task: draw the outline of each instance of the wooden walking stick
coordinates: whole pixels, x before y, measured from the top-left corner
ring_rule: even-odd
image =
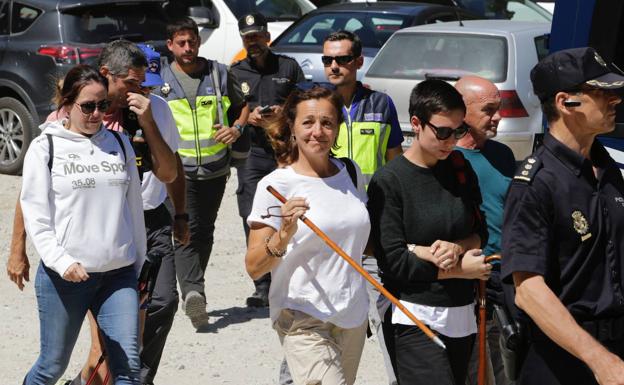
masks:
[[[486,281],[482,280],[479,280],[478,291],[479,318],[478,327],[479,349],[478,377],[478,385],[486,385],[487,375],[486,345],[487,341],[486,335],[486,323],[487,319],[486,308]],[[502,259],[499,255],[493,255],[485,258],[485,262],[488,263]]]
[[[400,303],[398,299],[389,292],[367,272],[359,265],[344,251],[321,230],[306,217],[303,215],[299,218],[317,235],[331,248],[337,253],[381,293],[387,298],[396,306],[418,327],[435,343],[444,349],[446,348],[443,342],[424,324],[419,320]],[[286,203],[286,198],[279,193],[271,186],[267,186],[267,190],[282,203]]]

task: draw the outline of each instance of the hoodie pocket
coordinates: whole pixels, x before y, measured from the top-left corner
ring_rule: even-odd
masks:
[[[65,247],[69,238],[72,226],[72,217],[69,217],[61,233],[62,234],[60,240],[60,242],[61,246]]]

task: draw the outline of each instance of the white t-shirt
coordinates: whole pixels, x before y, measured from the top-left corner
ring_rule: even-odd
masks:
[[[150,94],[151,108],[154,120],[157,125],[164,140],[174,153],[178,150],[179,137],[179,133],[169,106],[165,100],[161,97],[156,95]],[[143,200],[143,209],[146,210],[154,209],[164,202],[167,196],[166,186],[150,171],[143,174],[143,178],[141,186],[141,193]]]
[[[271,272],[272,276],[269,298],[271,319],[274,323],[282,309],[299,310],[324,322],[330,322],[342,328],[356,328],[366,320],[368,311],[368,298],[364,278],[307,226],[299,220],[297,231],[288,244],[286,254]],[[337,174],[326,178],[311,177],[298,174],[290,167],[280,168],[265,176],[258,184],[251,213],[247,220],[248,224],[259,223],[267,225],[276,230],[280,229],[281,217],[261,218],[270,206],[278,206],[269,210],[273,214],[280,214],[281,203],[265,189],[269,184],[287,198],[302,197],[307,198],[310,208],[305,215],[359,264],[370,233],[370,223],[366,205],[367,198],[360,170],[356,164],[358,185],[356,190],[345,166],[340,160],[332,159],[340,170]]]

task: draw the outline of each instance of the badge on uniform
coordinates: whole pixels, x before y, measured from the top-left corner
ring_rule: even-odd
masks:
[[[170,85],[168,83],[164,83],[161,87],[160,90],[161,92],[165,97],[170,93],[171,89]]]
[[[593,235],[589,231],[589,224],[587,220],[584,216],[581,211],[575,210],[571,215],[573,220],[573,224],[575,231],[581,235],[581,240],[583,242],[591,237]]]
[[[248,83],[246,82],[242,82],[241,85],[241,91],[242,91],[244,95],[248,95],[250,90],[250,87]]]

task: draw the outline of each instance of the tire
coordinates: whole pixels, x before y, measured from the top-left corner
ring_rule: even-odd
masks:
[[[36,127],[35,120],[26,107],[21,102],[14,98],[10,97],[4,97],[0,99],[0,173],[7,174],[17,175],[21,173],[24,159],[27,149],[34,135],[33,134]]]

